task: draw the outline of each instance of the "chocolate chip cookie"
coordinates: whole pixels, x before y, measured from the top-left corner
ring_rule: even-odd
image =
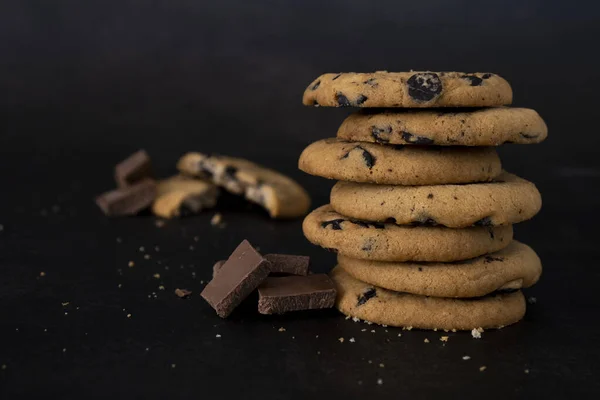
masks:
[[[470,299],[456,299],[431,297],[395,292],[365,283],[354,278],[342,268],[338,266],[330,273],[332,280],[336,283],[338,294],[335,306],[345,315],[380,324],[399,327],[410,327],[422,329],[471,330],[475,328],[500,328],[517,322],[524,316],[526,309],[525,299],[520,290],[511,293],[493,294],[482,297]]]
[[[512,226],[486,227],[476,227],[457,229],[442,227],[401,226],[391,223],[369,222],[346,217],[334,211],[329,204],[315,210],[304,219],[303,230],[305,237],[312,243],[349,257],[369,260],[388,261],[433,261],[448,262],[472,258],[497,251],[507,246],[512,239]]]
[[[475,146],[495,146],[507,143],[526,144],[541,143],[547,136],[548,131],[546,124],[536,111],[524,108],[498,107],[466,110],[453,109],[447,110],[386,110],[362,110],[347,117],[338,130],[337,137],[348,140],[393,144],[437,145],[452,146],[456,145]]]
[[[447,263],[387,262],[355,259],[338,254],[338,265],[355,278],[364,282],[394,291],[403,292],[426,296],[459,298],[478,297],[486,295],[496,291],[507,291],[530,287],[538,281],[542,271],[541,260],[529,246],[513,240],[507,247],[501,250],[472,259]]]
[[[379,71],[372,73],[329,73],[322,75],[312,82],[304,92],[303,105],[338,107],[396,107],[419,108],[442,107],[485,107],[507,105],[512,103],[512,89],[506,80],[493,73],[433,72],[425,71],[398,72]]]
[[[157,196],[152,206],[153,213],[159,217],[168,218],[178,217],[197,213],[204,209],[214,207],[216,203],[218,195],[218,188],[213,184],[209,182],[183,176],[172,176],[174,177],[159,181],[157,187]]]
[[[264,207],[269,213],[272,218],[290,218],[302,216],[306,214],[310,205],[310,198],[307,192],[296,182],[287,176],[244,159],[214,155],[207,155],[193,152],[185,155],[179,160],[177,167],[182,173],[192,176],[204,178],[232,193],[245,196],[245,198]]]
[[[427,146],[387,146],[373,143],[353,142],[335,138],[329,138],[312,143],[302,153],[299,160],[299,168],[306,173],[332,179],[347,181],[399,185],[429,185],[489,181],[501,173],[501,162],[493,147],[449,147]]]
[[[398,224],[431,225],[441,225],[454,228],[461,228],[471,226],[494,226],[518,223],[531,218],[540,210],[542,203],[541,196],[534,184],[507,172],[503,172],[491,182],[455,185],[451,184],[443,185],[413,186],[382,185],[348,182],[338,182],[332,189],[330,199],[332,208],[348,217],[373,221],[392,221]]]

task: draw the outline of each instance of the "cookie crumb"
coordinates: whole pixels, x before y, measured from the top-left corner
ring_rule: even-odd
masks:
[[[383,385],[383,379],[379,378],[378,380],[377,378],[377,384],[379,385]]]
[[[171,364],[171,368],[176,368],[176,364]]]
[[[358,381],[358,385],[362,385],[363,382],[360,380]]]
[[[385,328],[389,327],[387,326],[389,325],[382,324],[381,326]]]
[[[458,331],[455,329],[450,330],[454,333],[455,333]]]
[[[155,221],[155,226],[159,228],[160,228],[164,227],[165,223],[165,221],[161,219],[159,219]]]
[[[65,348],[63,348],[62,351],[64,353],[68,350]]]
[[[2,370],[6,370],[7,369],[7,365],[5,364],[4,363],[1,367]]]
[[[440,341],[444,342],[448,342],[449,338],[449,336],[441,336],[440,339]]]
[[[427,338],[425,338],[424,341],[424,343],[430,343],[429,339]]]
[[[135,265],[134,261],[129,261],[128,266],[130,268],[134,267]]]
[[[529,297],[527,301],[528,301],[529,304],[536,304],[537,302],[537,298],[532,296],[533,297]]]
[[[128,315],[127,313],[127,318],[131,318],[132,316],[133,315],[129,313]]]
[[[384,368],[385,367],[384,363],[380,363],[379,366],[380,368]]]
[[[360,319],[356,317],[352,317],[353,322],[360,322]]]
[[[156,279],[160,279],[160,275],[159,273],[155,273],[154,275],[153,273],[153,277]]]
[[[70,303],[71,302],[63,302],[60,304],[64,307],[68,306]]]
[[[372,360],[368,360],[368,363],[371,364],[372,364]]]
[[[341,343],[344,343],[344,339],[345,338],[341,337],[339,339],[338,337],[338,341]]]
[[[524,372],[525,374],[529,374],[530,370],[529,372],[529,369],[525,369]]]
[[[280,332],[284,332],[287,330],[283,327],[281,327],[277,330]]]
[[[180,298],[185,298],[191,295],[192,293],[193,292],[186,289],[182,289],[176,288],[175,290],[175,294]]]
[[[481,338],[481,334],[483,331],[483,329],[481,328],[474,328],[471,332],[472,337],[476,339],[480,339]]]
[[[41,273],[40,271],[40,277],[45,277],[46,275],[46,273],[42,271]]]
[[[482,372],[486,370],[488,368],[485,366],[481,366],[479,369],[480,372]]]
[[[372,333],[373,333],[377,332],[374,330],[369,331]]]
[[[145,254],[144,257],[144,259],[149,260],[151,258],[149,254]]]
[[[366,332],[366,330],[368,329],[365,328],[361,329],[361,332]]]
[[[352,317],[348,316],[347,316],[346,315],[345,320],[348,320]]]
[[[405,330],[410,331],[414,328],[411,326],[407,326],[409,327],[404,327],[401,329]]]
[[[165,289],[164,285],[159,285],[158,289],[161,290],[165,290]]]
[[[145,252],[145,247],[144,246],[140,246],[139,249],[140,252]]]
[[[354,337],[351,337],[349,340],[349,342],[354,343],[355,341]]]
[[[157,252],[161,251],[160,250],[160,247],[159,246],[155,246],[154,250]]]
[[[315,335],[315,338],[319,338],[319,335]]]
[[[122,284],[119,283],[117,287],[120,289],[121,287],[122,289]]]
[[[198,236],[194,236],[193,239],[196,243],[197,242],[199,241],[199,237]]]
[[[221,338],[221,335],[220,334],[216,334],[215,337],[217,338]]]
[[[466,361],[466,360],[470,360],[471,358],[470,356],[466,355],[461,358]]]
[[[400,333],[399,332],[397,336],[400,337],[403,335]]]
[[[220,224],[221,224],[222,220],[222,216],[220,213],[216,213],[212,218],[211,220],[211,224],[212,226],[216,226]]]

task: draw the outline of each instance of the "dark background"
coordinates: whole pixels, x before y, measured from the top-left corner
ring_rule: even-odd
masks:
[[[238,393],[248,398],[431,398],[436,395],[496,398],[599,395],[598,252],[597,216],[600,175],[598,120],[600,6],[597,2],[529,1],[247,1],[151,0],[88,1],[4,0],[0,2],[0,170],[3,178],[0,215],[0,394],[3,398],[216,398]],[[445,346],[439,340],[440,332],[405,332],[346,321],[334,311],[274,317],[259,316],[250,300],[228,320],[220,320],[198,295],[215,261],[227,256],[244,237],[266,252],[287,252],[312,255],[314,271],[328,271],[335,257],[309,244],[302,236],[299,221],[271,222],[261,210],[230,201],[220,205],[227,227],[215,228],[209,222],[214,212],[156,227],[153,216],[109,220],[93,205],[92,197],[112,187],[112,165],[140,147],[149,150],[159,176],[173,173],[176,160],[182,153],[194,150],[246,157],[291,175],[310,190],[315,206],[326,203],[331,182],[302,174],[296,167],[298,155],[309,142],[333,135],[348,110],[303,108],[300,99],[305,86],[322,72],[416,69],[497,72],[512,83],[516,105],[535,108],[548,122],[550,137],[537,146],[508,146],[500,149],[505,168],[535,182],[544,196],[544,209],[535,219],[516,227],[516,237],[535,248],[544,262],[544,279],[525,294],[538,298],[522,322],[505,330],[485,332],[481,341],[456,332]],[[195,291],[190,300],[179,300],[172,292],[177,286]],[[141,245],[152,258],[144,260]]]

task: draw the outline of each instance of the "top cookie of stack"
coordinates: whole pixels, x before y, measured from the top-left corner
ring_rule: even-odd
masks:
[[[383,324],[426,328],[467,329],[507,325],[520,319],[525,311],[523,296],[518,289],[534,285],[541,272],[541,263],[531,248],[512,240],[512,224],[532,218],[541,209],[541,197],[534,184],[502,170],[495,146],[507,143],[532,144],[542,142],[547,136],[547,125],[533,109],[505,107],[512,103],[512,89],[506,80],[493,73],[427,72],[385,72],[324,74],[311,83],[304,92],[303,104],[316,106],[369,108],[351,114],[339,127],[336,138],[324,139],[309,145],[300,156],[299,168],[307,173],[339,181],[331,191],[331,203],[312,212],[303,223],[304,234],[311,242],[338,253],[338,267],[332,274],[340,293],[336,306],[345,314]],[[507,272],[514,265],[514,276]],[[474,278],[464,275],[468,269]],[[376,296],[378,301],[366,303]]]

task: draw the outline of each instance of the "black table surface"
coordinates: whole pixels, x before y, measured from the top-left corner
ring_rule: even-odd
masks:
[[[597,121],[599,8],[597,3],[546,1],[463,2],[257,1],[38,1],[0,1],[0,168],[3,180],[0,213],[0,397],[5,398],[218,398],[239,395],[245,398],[424,398],[443,397],[530,398],[600,395],[598,299],[598,216],[600,177]],[[520,323],[473,339],[470,334],[399,330],[349,321],[334,310],[263,317],[256,312],[256,298],[250,298],[227,320],[220,319],[198,294],[211,276],[212,263],[227,256],[245,237],[263,251],[311,255],[313,272],[328,272],[336,256],[308,243],[301,233],[301,220],[273,221],[261,209],[227,196],[216,209],[158,226],[151,214],[119,219],[105,218],[93,202],[94,196],[113,187],[112,166],[131,152],[144,147],[151,154],[158,176],[172,175],[177,157],[193,150],[244,157],[291,175],[310,191],[315,207],[326,203],[332,182],[303,174],[296,168],[298,155],[312,141],[333,135],[349,109],[302,108],[300,101],[304,87],[321,72],[419,69],[498,72],[512,83],[516,105],[537,109],[549,124],[549,140],[536,146],[504,146],[499,149],[505,168],[535,182],[544,196],[543,211],[532,220],[515,226],[515,237],[533,247],[543,260],[544,274],[539,284],[525,292],[536,300]],[[217,210],[223,215],[224,227],[211,226],[210,220]],[[175,287],[194,291],[188,300],[174,296]]]

